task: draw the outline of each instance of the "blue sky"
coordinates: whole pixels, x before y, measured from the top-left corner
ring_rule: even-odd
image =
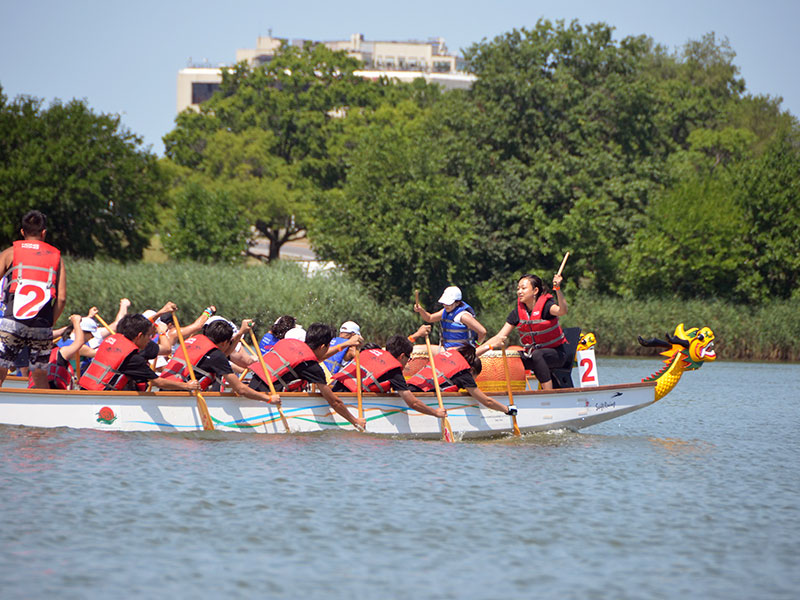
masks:
[[[800,79],[798,75],[800,2],[792,0],[741,1],[681,0],[653,3],[642,0],[507,0],[436,3],[411,0],[389,3],[354,0],[346,3],[312,0],[302,2],[239,0],[215,3],[181,0],[143,0],[121,2],[117,0],[4,0],[0,6],[0,83],[6,96],[32,95],[46,100],[84,98],[96,112],[119,113],[125,125],[142,137],[155,153],[163,153],[161,138],[174,126],[177,72],[189,62],[233,63],[237,48],[253,48],[258,35],[266,35],[270,28],[275,37],[318,39],[344,39],[357,32],[372,40],[402,40],[443,36],[452,52],[516,28],[533,26],[539,18],[577,20],[583,24],[602,21],[616,27],[616,38],[645,33],[671,50],[714,30],[718,39],[727,37],[737,56],[735,60],[751,93],[783,97],[783,108],[800,117]]]

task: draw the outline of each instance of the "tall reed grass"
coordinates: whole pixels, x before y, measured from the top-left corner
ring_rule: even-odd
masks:
[[[67,307],[60,323],[64,324],[70,312],[85,314],[90,306],[97,305],[104,319],[111,320],[117,312],[120,297],[128,297],[133,303],[132,310],[158,309],[167,301],[177,302],[182,322],[191,322],[209,304],[217,305],[218,313],[239,323],[243,318],[255,318],[257,334],[262,335],[279,315],[292,314],[305,326],[317,321],[327,323],[336,328],[344,321],[353,320],[359,323],[367,340],[382,343],[394,333],[411,334],[420,323],[409,302],[405,305],[390,304],[370,297],[362,286],[342,273],[332,272],[307,276],[298,265],[282,262],[268,266],[203,265],[192,263],[142,263],[122,265],[108,262],[68,260],[66,264],[68,283]],[[714,331],[719,359],[800,360],[800,300],[778,301],[762,306],[742,306],[711,300],[661,300],[635,301],[586,295],[570,298],[567,290],[569,313],[563,320],[563,326],[580,326],[584,332],[593,331],[598,339],[597,353],[605,355],[653,355],[655,351],[639,346],[637,336],[662,338],[680,323],[690,327],[710,326]],[[492,335],[500,329],[515,302],[513,294],[505,307],[479,313],[478,318]],[[515,333],[512,342],[519,342]]]

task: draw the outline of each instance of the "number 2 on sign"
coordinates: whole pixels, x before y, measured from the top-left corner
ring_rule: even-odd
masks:
[[[13,309],[13,316],[18,319],[29,319],[35,317],[49,299],[48,294],[43,284],[36,282],[27,282],[20,285],[15,291]]]
[[[585,357],[580,361],[580,365],[584,370],[581,379],[581,383],[592,383],[596,382],[596,378],[594,374],[595,368],[594,362],[590,357]]]

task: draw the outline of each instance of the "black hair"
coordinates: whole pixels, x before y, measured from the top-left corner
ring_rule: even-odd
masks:
[[[368,342],[370,343],[365,343],[361,350],[381,349],[380,345],[372,342]]]
[[[74,327],[72,323],[69,323],[65,328],[60,337],[62,341],[65,341],[69,339],[71,334],[73,333]]]
[[[147,335],[152,331],[153,325],[148,319],[141,314],[125,315],[119,322],[117,326],[117,332],[122,334],[128,339],[132,341],[141,333]]]
[[[467,363],[469,364],[472,371],[476,376],[480,374],[482,370],[482,364],[480,360],[476,355],[476,348],[470,344],[463,344],[454,349],[460,353]]]
[[[307,330],[305,342],[312,351],[325,345],[329,345],[334,336],[333,328],[329,325],[322,323],[312,323]]]
[[[41,234],[44,229],[46,229],[46,216],[38,210],[31,210],[22,217],[21,224],[21,228],[26,236],[37,236]]]
[[[390,354],[396,358],[399,358],[403,353],[410,357],[413,351],[413,345],[406,336],[397,334],[392,336],[387,340],[386,349]]]
[[[233,326],[228,322],[222,319],[218,319],[204,327],[204,333],[210,340],[216,344],[224,343],[231,340],[233,335]]]
[[[159,317],[160,321],[166,325],[174,325],[173,315],[172,313],[168,313]]]
[[[278,318],[270,330],[274,337],[278,339],[283,339],[288,331],[294,328],[296,324],[296,321],[295,317],[289,315],[285,315]]]
[[[531,284],[532,288],[538,288],[540,294],[546,294],[550,292],[549,288],[547,287],[539,276],[531,274],[525,274],[518,280],[527,279]]]

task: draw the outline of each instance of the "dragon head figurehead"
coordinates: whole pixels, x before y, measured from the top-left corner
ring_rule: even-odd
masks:
[[[717,357],[714,348],[715,335],[709,327],[685,329],[684,324],[680,323],[676,328],[673,335],[666,334],[667,342],[654,338],[647,340],[640,337],[639,342],[644,346],[665,348],[661,355],[666,357],[665,366],[660,370],[641,381],[656,381],[656,400],[662,398],[674,388],[684,371],[698,369],[706,362],[713,362]]]
[[[682,322],[676,328],[673,336],[667,336],[673,347],[660,354],[667,357],[667,362],[680,352],[686,370],[696,370],[705,362],[710,362],[716,359],[714,344],[715,337],[713,332],[709,327],[685,329]]]

